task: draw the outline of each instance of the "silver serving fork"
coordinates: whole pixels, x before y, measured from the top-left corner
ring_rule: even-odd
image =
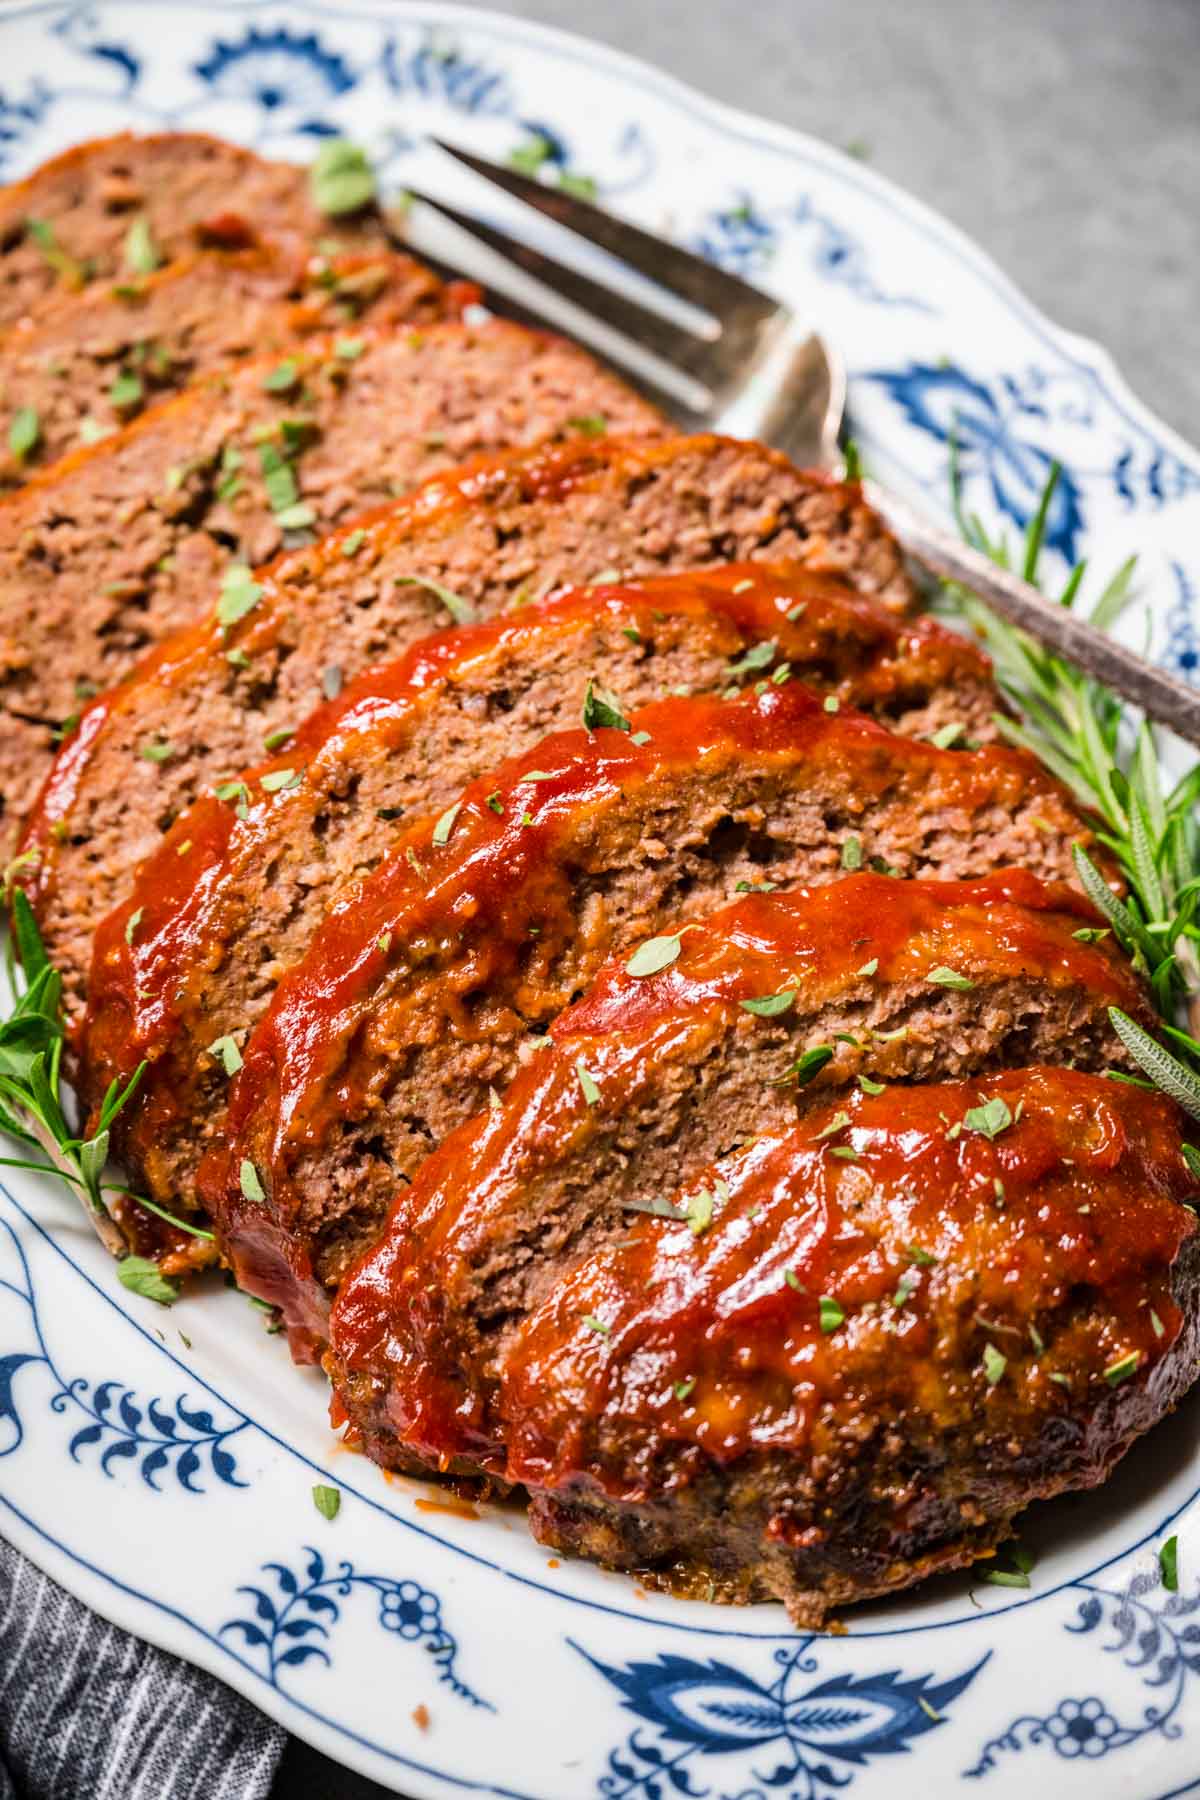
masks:
[[[723,269],[571,193],[436,139],[441,151],[619,262],[633,275],[622,291],[423,191],[409,190],[410,198],[485,248],[486,264],[468,272],[506,294],[502,310],[535,325],[574,332],[620,367],[684,431],[712,430],[765,441],[801,465],[843,472],[839,443],[846,391],[845,371],[833,347],[803,330],[790,309]],[[864,493],[915,562],[941,578],[962,584],[1015,624],[1192,744],[1200,748],[1200,695],[975,549],[869,479]],[[549,290],[557,303],[550,317],[537,300],[508,298],[523,275]],[[673,317],[638,299],[632,289],[674,297]],[[407,216],[401,233],[411,239]]]

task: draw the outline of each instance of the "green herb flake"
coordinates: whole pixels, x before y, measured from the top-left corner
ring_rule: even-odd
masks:
[[[135,274],[145,275],[154,272],[162,263],[162,256],[154,240],[148,220],[143,216],[139,216],[130,225],[124,241],[123,256],[125,267]]]
[[[624,966],[628,975],[641,978],[653,975],[674,963],[680,954],[682,933],[657,937],[646,941],[635,950]]]
[[[272,752],[280,748],[295,736],[295,728],[287,727],[281,727],[266,734],[263,741],[264,747],[268,752]]]
[[[909,1244],[904,1246],[904,1253],[913,1264],[923,1268],[935,1266],[938,1262],[938,1257],[916,1244]]]
[[[263,378],[262,385],[264,390],[271,393],[289,393],[295,389],[300,379],[300,370],[296,360],[289,358],[278,365]]]
[[[956,991],[968,991],[974,988],[976,983],[958,972],[945,966],[938,966],[928,972],[925,978],[927,982]]]
[[[769,894],[777,891],[777,884],[766,881],[756,883],[740,880],[735,887],[735,892],[741,894],[753,893],[764,894]]]
[[[763,641],[752,646],[738,658],[727,665],[726,673],[732,677],[765,669],[772,663],[777,653],[777,647],[774,641]]]
[[[702,1190],[688,1201],[686,1218],[693,1237],[699,1237],[708,1229],[712,1222],[715,1202],[714,1194],[706,1189]]]
[[[268,772],[261,777],[260,784],[264,792],[271,793],[293,789],[301,785],[303,772],[290,768]]]
[[[593,1314],[585,1314],[582,1319],[583,1325],[589,1330],[596,1334],[608,1338],[611,1334],[611,1327],[606,1323]]]
[[[1112,1388],[1120,1385],[1136,1372],[1141,1361],[1140,1352],[1135,1350],[1127,1353],[1110,1364],[1103,1371],[1103,1378]]]
[[[319,211],[328,216],[337,217],[360,210],[375,198],[376,190],[375,178],[365,151],[348,140],[331,139],[323,143],[314,159],[310,174],[310,184],[313,201]]]
[[[914,1269],[908,1269],[901,1274],[895,1291],[892,1298],[892,1305],[894,1309],[900,1310],[905,1306],[918,1285],[920,1278],[918,1272]]]
[[[108,396],[110,403],[120,411],[136,406],[142,401],[144,393],[142,382],[136,374],[128,371],[121,371],[110,385]]]
[[[124,940],[127,946],[132,946],[134,938],[144,914],[144,908],[139,907],[131,914],[127,920],[124,932]]]
[[[220,1059],[226,1075],[231,1077],[237,1073],[244,1064],[239,1048],[232,1036],[224,1035],[211,1042],[208,1047],[209,1054]]]
[[[841,866],[848,871],[852,872],[861,869],[863,861],[861,841],[857,836],[851,836],[845,840],[841,848]]]
[[[838,1330],[845,1321],[846,1316],[843,1308],[834,1297],[826,1295],[820,1297],[818,1305],[818,1316],[819,1330],[827,1336]]]
[[[402,576],[396,578],[396,586],[417,586],[432,594],[450,614],[457,625],[475,624],[478,614],[472,603],[437,582],[416,576]]]
[[[432,836],[432,842],[439,847],[446,845],[462,805],[461,801],[455,803],[443,812],[435,824]]]
[[[608,428],[607,418],[601,414],[591,414],[572,417],[567,420],[567,426],[586,438],[594,438],[606,435]]]
[[[944,750],[952,748],[964,736],[964,726],[958,722],[953,722],[939,729],[930,740],[935,747]]]
[[[1005,1101],[999,1097],[993,1097],[975,1108],[968,1110],[964,1117],[963,1123],[966,1129],[976,1132],[993,1141],[1014,1123],[1013,1115]]]
[[[74,291],[83,287],[88,277],[88,272],[85,266],[59,245],[53,227],[46,221],[27,217],[25,224],[27,234],[37,246],[44,260],[63,284]]]
[[[1158,1555],[1161,1582],[1164,1589],[1172,1593],[1178,1591],[1178,1544],[1177,1535],[1172,1535],[1160,1548]]]
[[[829,695],[823,700],[823,709],[826,714],[836,714],[839,710],[839,702],[837,696]]]
[[[1157,1311],[1151,1308],[1148,1315],[1152,1328],[1157,1339],[1161,1339],[1165,1334],[1166,1329]]]
[[[885,1084],[874,1080],[861,1073],[858,1077],[858,1084],[863,1093],[870,1095],[879,1095],[885,1091]]]
[[[983,1348],[983,1366],[986,1380],[989,1386],[995,1386],[1004,1375],[1007,1365],[1007,1358],[989,1342]]]
[[[1074,940],[1085,943],[1094,943],[1111,936],[1111,928],[1084,927],[1073,932],[1072,936]]]
[[[306,502],[300,502],[284,507],[276,513],[276,522],[285,531],[303,530],[314,525],[317,516],[313,507]]]
[[[129,1291],[163,1306],[170,1306],[179,1296],[179,1286],[163,1276],[154,1262],[144,1257],[130,1255],[120,1260],[117,1265],[117,1273],[120,1283]]]
[[[809,1084],[826,1064],[833,1058],[834,1052],[831,1045],[817,1045],[806,1049],[796,1061],[784,1080],[795,1079],[797,1086],[803,1087]]]
[[[240,1163],[240,1190],[244,1197],[252,1203],[260,1204],[265,1202],[266,1196],[259,1174],[253,1162],[243,1158]]]
[[[366,539],[366,530],[360,527],[353,530],[343,539],[340,548],[340,552],[343,557],[349,559],[354,557]]]
[[[334,353],[341,361],[355,361],[362,355],[366,347],[365,340],[358,338],[343,338],[336,341],[334,347]]]
[[[877,973],[879,965],[878,958],[872,958],[855,972],[858,977],[863,978],[868,978],[873,976]]]
[[[589,678],[586,690],[582,713],[583,726],[590,733],[600,728],[607,728],[630,732],[630,723],[621,710],[621,703],[617,697]]]
[[[232,564],[223,572],[216,612],[218,624],[227,630],[254,609],[263,594],[262,586],[252,579],[250,570],[244,565]]]
[[[753,998],[739,1002],[741,1009],[760,1017],[774,1017],[785,1013],[791,1009],[795,1002],[798,992],[797,988],[789,988],[772,995]]]
[[[640,730],[631,734],[630,743],[635,746],[641,747],[650,741],[651,734],[648,731]]]
[[[18,463],[22,462],[38,444],[41,433],[39,415],[34,407],[24,406],[15,411],[10,423],[8,435],[9,449]]]
[[[851,1117],[848,1111],[840,1110],[835,1113],[833,1117],[814,1137],[814,1142],[820,1142],[837,1134],[851,1125]]]
[[[79,429],[79,438],[81,443],[90,446],[106,438],[114,433],[116,427],[86,415],[80,422]]]
[[[688,1377],[673,1384],[673,1393],[676,1400],[681,1402],[687,1399],[696,1386],[696,1377]]]
[[[334,1520],[340,1510],[341,1498],[340,1490],[333,1486],[318,1484],[312,1487],[312,1497],[315,1508],[328,1522]]]
[[[174,754],[173,746],[167,742],[150,742],[140,746],[139,754],[144,760],[160,764],[169,760]]]
[[[504,806],[499,790],[496,790],[486,797],[485,802],[488,808],[498,815],[503,815],[504,810]]]
[[[601,1098],[600,1090],[594,1078],[586,1068],[581,1057],[575,1062],[575,1072],[585,1101],[588,1106],[593,1106],[599,1103]]]

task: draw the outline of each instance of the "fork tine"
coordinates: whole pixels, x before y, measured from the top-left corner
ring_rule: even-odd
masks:
[[[723,323],[733,317],[748,321],[773,317],[783,310],[776,301],[744,281],[700,257],[619,218],[588,201],[435,138],[438,147],[474,171],[558,223],[625,262],[653,282],[694,304]]]
[[[725,347],[705,343],[687,330],[579,272],[529,247],[505,232],[417,189],[408,189],[413,199],[431,208],[551,289],[554,293],[673,367],[702,383],[718,382],[726,375],[728,358]]]

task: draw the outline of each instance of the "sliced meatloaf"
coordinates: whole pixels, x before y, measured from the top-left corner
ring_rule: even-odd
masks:
[[[288,553],[257,579],[254,605],[227,625],[217,613],[149,658],[132,681],[92,703],[58,760],[24,840],[21,874],[57,953],[78,967],[81,942],[126,890],[130,866],[153,852],[165,827],[196,795],[255,763],[274,734],[296,727],[331,688],[401,650],[451,617],[488,616],[507,606],[610,571],[633,574],[767,556],[836,568],[859,590],[901,610],[914,599],[897,547],[853,487],[801,472],[764,447],[706,436],[656,443],[591,436],[551,449],[493,459],[428,483],[416,497],[311,547]]]
[[[1069,841],[1086,830],[1058,789],[1030,760],[1005,749],[952,753],[896,736],[854,713],[832,714],[796,683],[737,700],[669,699],[633,715],[634,732],[559,733],[470,786],[454,810],[409,831],[370,877],[345,889],[303,959],[289,972],[246,1048],[229,1115],[211,1162],[198,1184],[203,1202],[222,1217],[226,1248],[251,1291],[294,1280],[291,1318],[310,1325],[320,1313],[322,1283],[333,1283],[376,1224],[400,1174],[408,1175],[436,1142],[511,1076],[523,1044],[581,991],[610,950],[650,934],[681,909],[688,918],[733,895],[739,885],[831,880],[847,865],[878,863],[901,874],[977,875],[1009,860],[1055,876],[1070,869]],[[159,990],[145,1000],[137,932],[98,941],[86,1049],[88,1093],[98,1096],[119,1072],[153,1056],[174,995]],[[120,1151],[153,1197],[172,1179],[159,1156],[172,1120],[172,1096],[152,1091],[121,1128]],[[268,1200],[258,1209],[240,1206],[239,1169],[253,1163]]]
[[[970,645],[927,622],[904,623],[832,578],[761,565],[736,565],[708,574],[658,577],[627,585],[575,590],[492,621],[426,639],[407,657],[361,678],[301,727],[275,756],[187,807],[139,872],[128,897],[101,926],[98,954],[112,980],[136,985],[116,1003],[109,987],[96,1005],[161,1008],[153,1061],[142,1081],[141,1104],[156,1109],[155,1093],[167,1093],[174,1123],[156,1128],[158,1182],[174,1194],[189,1193],[209,1129],[221,1118],[228,1060],[235,1060],[284,971],[298,960],[343,887],[378,864],[413,819],[445,808],[469,781],[555,730],[579,724],[591,676],[602,676],[628,710],[670,693],[711,691],[811,675],[819,688],[919,727],[987,718],[994,698],[985,661]],[[69,939],[51,937],[57,967],[86,973],[91,933]],[[106,963],[109,946],[129,940],[138,955]],[[86,889],[69,909],[77,919],[91,895]],[[59,888],[51,921],[67,898]]]
[[[314,205],[308,169],[293,164],[267,161],[246,149],[200,133],[173,132],[143,136],[125,133],[76,145],[38,167],[28,178],[0,190],[0,325],[37,312],[54,289],[77,291],[90,281],[136,272],[147,263],[168,260],[211,242],[240,248],[261,237],[295,253],[322,235],[345,245],[382,241],[382,224],[373,209],[330,220]]]
[[[820,1630],[829,1609],[989,1555],[1030,1500],[1100,1482],[1134,1439],[1174,1405],[1200,1367],[1196,1232],[1177,1109],[1163,1097],[1072,1069],[1041,1067],[843,1093],[794,1117],[794,1094],[776,1087],[773,1106],[745,1090],[741,1060],[719,1045],[758,1036],[758,1022],[727,1011],[734,994],[809,978],[789,955],[762,966],[776,933],[748,908],[723,928],[752,947],[748,983],[729,982],[731,951],[720,953],[721,999],[687,973],[661,977],[650,999],[617,978],[563,1021],[499,1110],[462,1128],[397,1203],[382,1241],[346,1281],[333,1312],[331,1368],[350,1424],[377,1460],[409,1467],[413,1450],[475,1461],[530,1490],[533,1531],[543,1541],[722,1600],[782,1599],[799,1629]],[[1047,984],[1043,1037],[1069,1055],[1072,1003]],[[973,1040],[984,1035],[989,1000],[966,1003]]]
[[[110,435],[152,404],[204,374],[257,356],[280,355],[309,338],[339,330],[348,346],[360,325],[380,328],[456,316],[479,295],[468,283],[446,286],[415,260],[380,247],[372,252],[326,256],[315,250],[302,258],[261,249],[233,252],[205,251],[178,260],[152,273],[92,284],[84,293],[52,297],[0,336],[0,486],[21,485],[33,469],[45,466],[78,445]]]
[[[594,415],[634,433],[658,428],[655,412],[585,353],[563,341],[497,319],[478,327],[454,322],[374,337],[335,337],[213,377],[160,404],[110,439],[71,454],[0,503],[0,698],[19,730],[4,729],[0,783],[10,817],[28,810],[48,766],[54,734],[79,709],[80,697],[111,685],[149,647],[211,604],[230,565],[259,564],[283,547],[412,487],[427,473],[478,451],[568,435]],[[246,605],[252,586],[244,570],[221,600],[226,613]]]

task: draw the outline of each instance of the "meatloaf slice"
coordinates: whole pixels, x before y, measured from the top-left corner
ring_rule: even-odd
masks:
[[[487,615],[571,581],[587,581],[608,570],[634,574],[768,556],[839,569],[857,589],[899,609],[914,599],[897,547],[853,486],[798,472],[779,455],[756,445],[702,435],[661,442],[583,438],[552,449],[492,459],[427,483],[417,496],[316,545],[286,554],[255,582],[262,589],[249,613],[227,625],[214,615],[162,648],[129,683],[94,702],[60,755],[22,845],[22,878],[59,951],[79,942],[125,893],[130,867],[155,850],[163,829],[198,794],[257,761],[266,742],[303,720],[331,687],[400,652],[452,616]]]
[[[160,1118],[156,1152],[161,1181],[175,1194],[189,1193],[210,1126],[220,1119],[226,1081],[224,1063],[260,1018],[282,973],[297,961],[345,884],[379,864],[410,820],[446,807],[468,782],[551,731],[579,723],[589,678],[599,673],[629,709],[671,692],[727,689],[758,677],[775,685],[807,674],[846,703],[859,699],[924,730],[934,721],[987,719],[994,699],[984,659],[966,642],[927,622],[904,623],[832,578],[762,565],[734,565],[724,570],[581,590],[424,641],[407,657],[363,677],[293,734],[276,756],[187,807],[140,871],[127,898],[100,927],[98,957],[105,964],[109,945],[136,941],[138,956],[108,965],[113,980],[134,979],[141,1004],[162,1007],[153,1060],[142,1081],[141,1102],[152,1107],[158,1090],[169,1095],[174,1124]],[[50,933],[55,966],[78,973],[81,990],[92,936]],[[91,890],[72,896],[60,888],[42,917],[79,919]],[[117,1002],[132,1016],[132,994]]]
[[[830,1609],[987,1556],[1032,1499],[1099,1483],[1132,1442],[1178,1401],[1200,1367],[1195,1217],[1182,1204],[1194,1187],[1180,1151],[1180,1114],[1166,1098],[1065,1068],[1032,1067],[961,1081],[844,1094],[805,1114],[797,1126],[738,1144],[680,1112],[673,1078],[620,1050],[617,1021],[602,1037],[556,1033],[556,1072],[523,1077],[522,1096],[445,1147],[394,1215],[387,1238],[347,1281],[333,1313],[334,1372],[352,1421],[377,1459],[407,1461],[403,1447],[486,1391],[488,1462],[507,1480],[529,1486],[533,1531],[543,1542],[724,1600],[783,1599],[797,1628],[820,1630]],[[708,1140],[716,1161],[659,1155],[649,1181],[631,1144],[657,1131],[660,1106],[679,1139]],[[568,1059],[576,1050],[603,1063],[598,1102],[585,1113]],[[461,1183],[453,1155],[467,1156],[478,1185]]]
[[[225,253],[213,250],[182,258],[153,273],[93,284],[83,293],[52,297],[0,336],[0,409],[5,447],[23,416],[28,449],[0,451],[0,486],[22,485],[32,469],[52,462],[76,446],[112,434],[149,405],[211,371],[254,357],[282,354],[308,338],[340,330],[351,347],[360,324],[377,329],[456,316],[478,293],[466,283],[445,286],[417,261],[381,247],[370,253],[292,256],[260,249]]]
[[[41,727],[41,753],[29,759],[23,739],[5,736],[0,757],[0,786],[10,818],[27,811],[48,768],[54,734],[79,708],[80,696],[111,685],[150,646],[210,605],[230,564],[260,564],[283,546],[414,486],[425,474],[478,451],[571,435],[581,414],[608,417],[616,430],[651,431],[660,423],[652,409],[586,354],[566,342],[496,319],[477,327],[455,322],[373,337],[328,339],[216,376],[159,405],[110,439],[66,457],[0,503],[0,693],[7,714]],[[236,612],[252,589],[245,572],[221,603]]]
[[[1028,862],[1041,874],[1060,875],[1070,868],[1069,840],[1085,830],[1056,786],[1026,757],[1004,749],[955,754],[897,737],[855,714],[832,714],[794,683],[735,701],[669,699],[633,716],[634,732],[560,733],[471,786],[453,813],[411,829],[371,877],[346,889],[251,1038],[220,1143],[237,1145],[227,1166],[217,1149],[199,1188],[204,1204],[226,1215],[226,1244],[249,1285],[272,1275],[263,1245],[273,1227],[313,1304],[376,1225],[398,1174],[408,1175],[430,1148],[512,1074],[524,1042],[584,988],[609,951],[648,935],[681,910],[688,918],[729,897],[740,884],[834,880],[844,864],[877,861],[901,874],[979,875],[1003,861]],[[98,1095],[119,1071],[156,1054],[170,995],[144,1001],[139,944],[105,934],[97,948],[86,1051],[88,1093]],[[154,1198],[170,1178],[158,1155],[170,1126],[173,1097],[152,1092],[122,1128],[120,1151]],[[249,1214],[239,1207],[237,1173],[243,1159],[260,1169],[269,1204]],[[248,1221],[256,1241],[238,1241]]]
[[[56,287],[75,292],[92,280],[136,271],[139,263],[182,255],[207,242],[243,247],[261,237],[297,254],[320,235],[337,239],[347,247],[382,241],[381,221],[373,209],[332,220],[322,215],[313,201],[308,169],[293,164],[267,161],[246,149],[201,133],[175,132],[142,136],[125,133],[76,145],[38,167],[26,179],[0,190],[0,326],[38,311]]]

